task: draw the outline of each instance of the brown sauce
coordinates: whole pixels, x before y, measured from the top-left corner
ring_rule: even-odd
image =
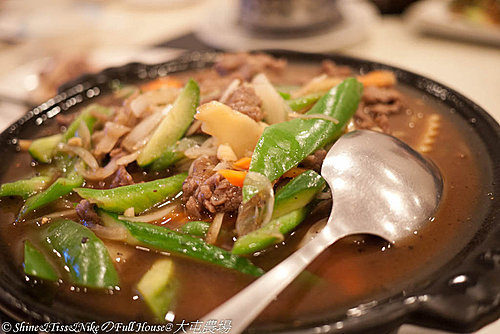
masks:
[[[369,302],[375,298],[388,297],[402,291],[410,291],[431,273],[451,259],[471,239],[481,222],[481,214],[488,204],[488,189],[483,177],[488,172],[483,149],[479,141],[463,121],[435,102],[422,100],[411,89],[399,87],[405,94],[409,108],[407,112],[390,118],[391,127],[395,135],[414,147],[420,144],[428,118],[435,113],[441,114],[441,124],[435,147],[428,155],[438,166],[443,174],[445,183],[443,200],[438,212],[426,228],[403,242],[393,245],[372,237],[350,237],[342,240],[331,247],[309,266],[308,273],[302,275],[261,314],[259,322],[288,322],[342,312],[361,303]],[[104,315],[114,319],[153,320],[151,315],[134,287],[155,260],[165,255],[156,252],[139,249],[117,242],[106,241],[111,256],[114,260],[121,282],[119,291],[89,291],[64,284],[56,288],[47,288],[45,294],[49,303],[53,299],[88,311],[91,319],[93,314]],[[225,301],[251,282],[253,278],[233,271],[179,257],[172,256],[180,286],[173,309],[176,321],[197,319]],[[8,246],[11,260],[19,270],[19,280],[25,280],[22,269],[23,255],[23,242],[38,233],[43,228],[33,224],[11,224],[22,203],[16,199],[2,198],[0,206],[0,233],[3,245]],[[251,261],[267,270],[291,253],[315,218],[311,218],[302,224],[285,245],[280,245],[253,257]],[[27,153],[19,153],[3,177],[3,183],[29,174],[31,159]],[[33,289],[40,289],[35,283]]]

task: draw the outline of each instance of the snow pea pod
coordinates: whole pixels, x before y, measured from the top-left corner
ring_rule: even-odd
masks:
[[[30,241],[26,240],[24,244],[24,264],[23,262],[24,271],[27,275],[37,277],[49,281],[56,281],[58,278],[58,276],[51,264],[47,260],[45,257]]]
[[[49,184],[51,180],[51,177],[45,176],[36,176],[29,179],[20,180],[13,182],[2,184],[0,188],[0,196],[21,196],[25,199],[46,188]]]
[[[146,223],[132,222],[118,219],[118,215],[100,210],[99,214],[105,226],[114,227],[123,227],[126,231],[126,242],[132,245],[138,245],[155,249],[165,251],[211,263],[222,267],[239,271],[243,273],[255,276],[259,276],[263,274],[263,270],[257,267],[247,259],[233,254],[221,248],[206,243],[199,238],[177,232],[169,229],[165,227]]]
[[[81,197],[95,203],[98,207],[114,213],[122,213],[128,208],[133,207],[135,213],[139,213],[151,208],[155,205],[164,202],[168,197],[176,194],[181,191],[183,183],[188,173],[182,173],[170,177],[157,180],[109,189],[78,188],[74,189]]]
[[[73,283],[82,286],[96,288],[111,288],[119,285],[119,278],[108,251],[103,243],[92,231],[80,224],[70,220],[59,220],[51,223],[45,232],[44,239],[47,247],[60,256],[65,265],[69,270],[69,274]]]
[[[320,114],[332,117],[339,123],[321,119],[295,119],[285,122],[274,124],[265,129],[255,148],[252,158],[249,171],[261,173],[271,181],[275,180],[292,168],[314,151],[336,140],[342,133],[345,127],[354,114],[360,101],[363,85],[354,78],[348,78],[320,98],[307,114],[309,115]],[[259,191],[247,182],[243,188],[243,197],[246,202]]]

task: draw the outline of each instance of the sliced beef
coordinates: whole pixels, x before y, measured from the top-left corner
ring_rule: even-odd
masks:
[[[329,76],[334,77],[346,77],[352,75],[352,72],[349,66],[340,66],[334,63],[333,61],[329,60],[323,60],[322,63],[321,68],[321,72]]]
[[[81,220],[82,220],[88,224],[97,224],[101,222],[100,218],[97,214],[94,209],[94,204],[91,203],[87,200],[83,199],[79,203],[75,208],[77,213]]]
[[[389,117],[394,114],[400,113],[404,109],[404,105],[402,95],[398,91],[393,88],[384,88],[369,86],[364,89],[362,100],[354,117],[355,125],[359,129],[379,129],[386,133],[390,133],[389,121]]]
[[[119,166],[111,183],[110,188],[114,188],[118,187],[123,186],[134,184],[133,178],[132,177],[128,172],[124,166]]]
[[[256,74],[262,72],[281,72],[286,67],[287,63],[285,59],[278,59],[266,54],[232,53],[234,54],[223,54],[214,66],[215,70],[222,76],[232,76],[235,78],[240,78],[241,80],[248,81]]]
[[[211,213],[222,212],[233,213],[237,211],[242,199],[242,193],[241,188],[233,185],[227,180],[213,170],[218,162],[217,158],[213,156],[209,157],[204,156],[193,161],[190,172],[183,185],[183,200],[188,215],[192,217],[201,218],[204,213]]]
[[[312,169],[317,172],[319,173],[321,170],[322,164],[327,154],[327,151],[323,149],[319,149],[312,154],[308,156],[301,162],[299,166],[308,169]]]
[[[248,116],[258,122],[263,119],[263,113],[260,107],[261,103],[260,98],[256,94],[254,89],[249,85],[241,85],[240,87],[236,88],[225,103],[233,109],[238,111]]]

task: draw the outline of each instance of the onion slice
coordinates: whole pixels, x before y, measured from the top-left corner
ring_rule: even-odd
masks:
[[[219,100],[219,102],[223,103],[227,103],[226,102],[232,94],[238,87],[239,86],[241,81],[238,79],[234,79],[228,86],[224,92]]]
[[[82,147],[88,150],[91,146],[91,135],[88,127],[84,121],[81,121],[78,128],[78,136],[81,138],[82,142]]]
[[[206,243],[211,244],[215,244],[219,235],[223,220],[224,216],[224,213],[217,213],[214,218],[209,228],[205,239]]]
[[[123,156],[117,159],[116,164],[119,166],[125,166],[135,161],[140,153],[141,152],[137,151],[128,155],[124,156]]]
[[[124,138],[121,145],[131,152],[135,151],[139,149],[145,145],[148,141],[151,135],[160,122],[163,116],[161,112],[157,112],[152,114],[145,118],[131,130],[131,132]]]
[[[104,167],[93,170],[92,171],[86,170],[85,166],[81,163],[77,163],[75,166],[76,171],[83,177],[87,180],[97,181],[102,180],[110,176],[115,173],[118,168],[118,166],[116,162],[118,158],[114,158]]]
[[[157,221],[168,215],[170,213],[179,205],[175,204],[171,204],[161,208],[150,213],[138,216],[132,217],[128,217],[124,215],[119,216],[118,218],[120,219],[129,221],[134,222],[148,222]]]
[[[69,210],[58,211],[50,214],[35,218],[31,220],[24,222],[27,224],[35,222],[40,222],[44,223],[44,220],[51,221],[49,220],[60,218],[65,218],[76,217],[77,213],[75,209],[67,209]]]
[[[99,165],[97,161],[93,155],[86,149],[82,147],[68,145],[64,143],[60,143],[59,145],[59,149],[65,152],[69,152],[74,154],[78,156],[93,170],[99,169]]]
[[[159,90],[151,91],[141,94],[134,99],[130,103],[130,107],[134,115],[138,118],[143,117],[145,112],[149,109],[151,109],[161,105],[165,105],[173,102],[179,93],[181,91],[176,87],[167,87]]]
[[[265,74],[259,73],[253,78],[252,83],[254,89],[256,94],[262,102],[262,109],[265,115],[264,120],[269,124],[273,124],[283,122],[287,120],[288,113],[291,109],[289,107],[282,98],[268,79]]]
[[[196,118],[186,132],[185,136],[190,136],[194,134],[201,128],[202,122],[201,120],[196,120]]]
[[[111,122],[106,122],[104,129],[104,137],[99,142],[96,146],[94,153],[98,155],[110,152],[114,147],[118,141],[120,137],[121,137],[130,131],[129,127],[117,123]]]
[[[187,158],[194,159],[195,159],[201,156],[205,155],[209,156],[216,155],[217,151],[217,147],[215,144],[215,138],[211,137],[205,141],[201,146],[197,145],[194,146],[185,150],[184,154]]]
[[[106,227],[101,225],[95,224],[90,227],[95,234],[99,237],[105,239],[119,241],[125,241],[128,237],[128,233],[126,229],[124,227],[120,226]]]
[[[253,186],[258,192],[250,199],[239,206],[238,215],[235,225],[238,236],[243,236],[255,230],[268,223],[271,219],[274,206],[274,193],[272,185],[268,178],[259,173],[253,172],[248,172],[245,179],[244,184]]]

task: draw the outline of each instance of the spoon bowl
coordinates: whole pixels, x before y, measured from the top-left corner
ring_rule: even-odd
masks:
[[[333,200],[332,211],[328,224],[335,232],[337,238],[353,234],[370,234],[379,236],[393,243],[416,232],[425,225],[434,213],[442,196],[443,184],[441,174],[435,165],[395,137],[367,130],[358,130],[343,135],[329,151],[323,163],[321,174],[330,186]]]
[[[331,214],[325,227],[308,243],[225,303],[201,319],[205,321],[212,319],[232,319],[232,333],[241,333],[279,293],[287,286],[322,252],[333,243],[346,236],[356,234],[370,234],[379,236],[397,245],[397,241],[405,238],[418,231],[427,224],[437,208],[442,195],[443,184],[441,175],[437,167],[407,145],[394,137],[376,132],[364,130],[357,130],[342,136],[330,149],[323,163],[321,173],[331,188],[333,203]]]

